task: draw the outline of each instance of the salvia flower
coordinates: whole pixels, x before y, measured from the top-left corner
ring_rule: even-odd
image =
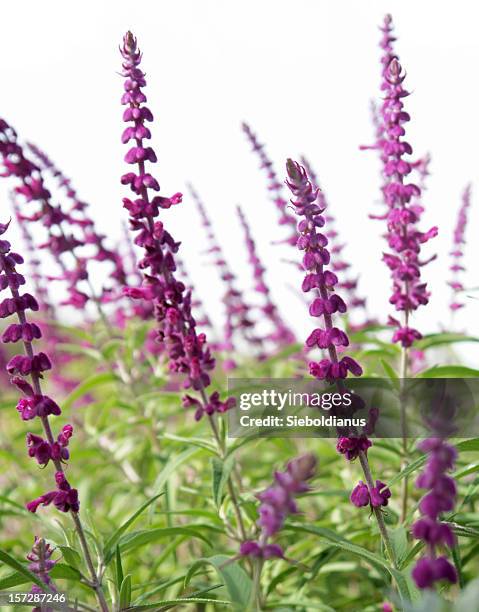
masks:
[[[50,591],[55,591],[57,590],[51,578],[50,573],[58,561],[52,559],[52,555],[55,550],[42,538],[35,537],[34,543],[31,550],[26,557],[29,562],[28,569],[39,577],[43,583],[49,587]],[[53,612],[53,608],[43,605],[40,607],[37,606],[33,608],[33,612]],[[43,594],[44,590],[37,585],[34,585],[29,593],[36,594]]]
[[[412,572],[413,577],[419,589],[433,588],[435,583],[444,580],[454,584],[457,580],[457,575],[454,567],[445,556],[436,556],[437,547],[453,547],[455,543],[455,538],[450,525],[440,520],[443,512],[450,512],[454,509],[457,491],[455,483],[452,477],[447,474],[453,470],[457,454],[456,449],[440,438],[429,438],[420,443],[418,447],[421,451],[429,455],[424,469],[415,481],[417,487],[428,491],[420,502],[419,507],[422,517],[413,524],[412,531],[414,537],[423,541],[426,546],[426,555],[417,562]]]
[[[45,506],[52,503],[63,512],[72,511],[76,513],[79,509],[78,493],[67,481],[62,465],[69,457],[67,447],[73,432],[72,425],[65,425],[55,441],[48,418],[62,413],[55,401],[42,393],[40,382],[44,372],[52,367],[49,358],[44,352],[34,353],[33,340],[41,339],[42,333],[39,326],[27,320],[27,311],[38,311],[38,305],[34,297],[27,293],[20,294],[20,287],[25,284],[25,278],[16,270],[16,266],[23,262],[23,257],[12,251],[10,243],[6,240],[0,239],[0,292],[8,288],[12,298],[5,298],[0,303],[0,313],[3,318],[16,315],[18,322],[10,324],[3,333],[2,342],[23,343],[25,354],[14,355],[6,366],[6,370],[12,377],[11,381],[23,394],[17,405],[17,409],[22,419],[28,421],[37,418],[41,421],[46,438],[32,433],[27,434],[28,454],[42,466],[46,466],[51,459],[56,469],[56,489],[44,494],[26,505],[30,512],[35,512],[40,504]],[[9,224],[0,224],[0,236],[7,231]]]
[[[461,274],[464,272],[463,260],[464,254],[465,232],[468,219],[468,211],[470,206],[471,194],[471,185],[467,185],[462,195],[462,204],[459,210],[456,224],[453,235],[453,249],[450,254],[452,259],[450,270],[452,274],[452,278],[449,282],[452,292],[452,298],[449,308],[454,312],[464,307],[463,303],[458,301],[457,294],[465,289],[460,279]]]
[[[279,214],[279,224],[287,226],[289,231],[288,237],[284,241],[293,246],[296,244],[296,221],[294,217],[288,210],[288,202],[283,193],[283,185],[279,180],[271,160],[265,151],[264,145],[260,143],[248,124],[242,123],[242,129],[251,145],[253,150],[257,155],[260,161],[260,167],[266,174],[268,183],[267,188],[271,198],[277,209]]]
[[[279,346],[284,346],[294,341],[294,335],[284,322],[272,298],[270,290],[265,277],[265,269],[257,253],[255,242],[252,236],[251,230],[247,220],[240,206],[237,206],[237,212],[240,223],[244,233],[245,241],[248,254],[248,260],[253,270],[254,286],[254,290],[262,296],[263,300],[261,311],[270,322],[274,330],[268,335],[267,339],[272,341]]]
[[[240,555],[267,559],[284,556],[283,550],[278,544],[270,543],[269,539],[281,530],[288,515],[299,513],[295,497],[311,489],[307,483],[315,475],[317,461],[313,454],[306,454],[291,460],[288,464],[284,472],[274,472],[274,484],[256,496],[260,500],[258,525],[260,532],[259,540],[249,540],[242,543],[240,549]]]
[[[304,168],[292,160],[288,160],[287,166],[288,176],[287,184],[294,196],[291,202],[297,214],[301,219],[298,225],[297,247],[303,252],[302,264],[306,273],[302,285],[303,292],[315,291],[316,296],[310,304],[309,312],[311,316],[322,319],[324,326],[313,330],[306,342],[309,348],[316,347],[327,350],[329,355],[318,362],[310,362],[309,367],[310,373],[317,379],[332,382],[346,378],[349,373],[359,377],[362,373],[362,368],[354,359],[348,356],[338,357],[337,347],[346,347],[350,344],[346,333],[333,325],[333,314],[346,312],[347,307],[343,299],[336,293],[335,288],[339,281],[338,276],[328,268],[330,261],[330,253],[327,247],[329,238],[318,230],[326,224],[323,216],[324,204],[318,200],[318,190],[313,188]]]
[[[325,234],[328,239],[330,250],[332,257],[331,270],[336,273],[345,273],[351,268],[351,264],[344,259],[343,252],[345,245],[339,238],[339,233],[336,228],[334,216],[329,211],[325,193],[320,187],[317,176],[306,158],[302,155],[301,162],[311,182],[313,189],[317,190],[319,200],[321,207],[328,210],[324,216],[325,222]],[[358,279],[350,276],[341,280],[338,284],[338,288],[343,288],[348,298],[348,303],[351,308],[360,308],[364,309],[366,306],[366,299],[359,296],[357,292],[358,284]]]
[[[384,254],[384,260],[391,272],[393,283],[393,293],[389,301],[399,311],[404,312],[404,320],[398,327],[393,339],[404,347],[408,347],[421,337],[420,333],[408,325],[409,314],[420,306],[428,303],[429,295],[426,288],[426,284],[422,282],[420,270],[422,263],[419,258],[422,245],[437,234],[437,228],[433,227],[426,232],[419,231],[417,224],[420,214],[412,199],[420,194],[420,188],[412,183],[406,183],[405,179],[412,169],[412,164],[407,158],[412,152],[412,146],[403,139],[405,132],[404,125],[410,118],[404,107],[403,99],[410,94],[403,88],[404,75],[397,59],[393,58],[386,70],[384,80],[386,95],[381,111],[384,124],[385,134],[383,145],[385,160],[384,172],[388,180],[384,193],[389,209],[387,216],[388,233],[387,237],[388,245],[392,252]]]
[[[126,107],[122,118],[127,124],[121,140],[130,147],[124,159],[133,168],[121,178],[122,184],[129,187],[133,195],[123,200],[124,207],[128,210],[130,217],[130,228],[136,235],[134,243],[143,250],[143,258],[137,263],[145,278],[141,286],[124,288],[125,294],[134,299],[145,299],[153,302],[157,324],[156,338],[163,346],[168,359],[170,371],[184,378],[183,386],[198,392],[201,400],[189,395],[183,400],[186,407],[196,407],[196,415],[199,419],[205,413],[211,417],[210,411],[219,412],[234,405],[233,401],[220,402],[214,392],[207,396],[206,391],[211,382],[209,373],[216,365],[210,351],[205,334],[197,332],[195,319],[192,314],[192,299],[183,282],[177,279],[175,258],[179,245],[158,219],[159,212],[181,202],[182,196],[179,192],[169,198],[159,195],[160,185],[147,168],[146,163],[156,163],[156,155],[147,142],[152,136],[147,124],[154,120],[142,88],[146,85],[145,75],[140,68],[141,58],[136,39],[130,31],[124,37],[120,51],[123,59],[124,92],[121,103]],[[202,411],[197,411],[200,403]]]

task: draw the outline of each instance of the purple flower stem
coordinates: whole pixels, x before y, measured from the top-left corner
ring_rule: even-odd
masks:
[[[94,566],[88,545],[78,513],[70,509],[69,511],[72,517],[80,542],[86,563],[90,573],[91,581],[90,585],[95,591],[102,612],[108,612],[109,610],[103,591],[102,587]],[[48,416],[42,416],[40,419],[47,439],[50,446],[54,445],[55,441],[49,421]],[[40,374],[33,368],[30,375],[35,395],[43,396],[40,381]],[[32,362],[34,355],[33,347],[31,341],[23,340],[24,351]],[[25,311],[20,309],[16,313],[20,324],[24,327],[27,325],[27,321]],[[13,284],[9,284],[9,288],[12,296],[16,301],[21,302],[20,295],[17,288]],[[64,473],[62,462],[58,459],[52,458],[56,471]],[[8,270],[9,266],[3,254],[0,252],[0,261],[2,270]]]

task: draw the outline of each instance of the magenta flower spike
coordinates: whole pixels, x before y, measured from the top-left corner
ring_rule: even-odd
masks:
[[[339,240],[339,233],[336,227],[336,221],[333,215],[328,212],[328,203],[324,192],[321,188],[316,174],[306,158],[303,155],[300,160],[309,178],[314,189],[318,191],[318,198],[321,202],[321,206],[327,211],[324,217],[327,229],[325,232],[329,242],[331,255],[333,256],[331,266],[332,272],[339,273],[347,272],[351,268],[351,264],[341,257],[344,249],[346,245]],[[338,283],[338,287],[344,289],[347,296],[350,308],[365,309],[366,305],[366,299],[357,294],[358,279],[350,276]]]
[[[412,532],[414,537],[424,542],[426,546],[426,555],[417,562],[412,572],[413,579],[418,587],[422,589],[431,588],[438,582],[443,580],[453,583],[457,583],[457,574],[455,568],[445,556],[437,556],[436,550],[438,546],[453,548],[455,544],[455,537],[449,524],[441,521],[440,517],[442,513],[450,512],[454,509],[456,498],[456,485],[452,477],[446,474],[453,470],[457,454],[456,449],[439,438],[430,438],[425,440],[418,445],[419,449],[428,455],[428,460],[424,469],[417,479],[416,487],[429,491],[421,500],[419,507],[422,517],[413,524]]]
[[[221,246],[216,236],[205,206],[195,189],[189,184],[189,190],[198,210],[202,225],[205,231],[207,240],[207,251],[213,258],[213,262],[218,271],[221,280],[225,286],[223,301],[225,308],[224,343],[217,348],[228,351],[234,351],[236,335],[240,333],[247,342],[255,347],[260,347],[263,341],[254,333],[255,323],[253,319],[250,306],[245,300],[242,292],[237,285],[237,278],[229,266]],[[226,369],[232,369],[233,361],[228,360]]]
[[[57,590],[50,576],[51,571],[58,561],[51,559],[54,550],[44,539],[35,537],[34,543],[31,550],[26,557],[29,562],[28,569],[36,575],[51,591],[56,592]],[[53,608],[44,606],[39,607],[37,606],[33,608],[32,612],[53,612]],[[29,593],[36,594],[41,594],[45,592],[40,586],[34,585]]]
[[[350,343],[345,331],[334,325],[333,316],[337,314],[344,314],[347,310],[346,304],[335,289],[339,282],[338,276],[328,268],[331,259],[328,247],[328,238],[319,230],[325,226],[325,220],[323,216],[324,205],[318,197],[318,190],[313,187],[304,168],[289,158],[286,165],[288,179],[286,183],[293,195],[291,202],[299,218],[297,244],[298,249],[303,252],[302,264],[305,272],[302,288],[302,292],[314,291],[315,296],[310,305],[309,312],[311,316],[321,318],[324,327],[320,326],[314,329],[306,341],[306,347],[310,349],[315,347],[327,351],[328,356],[318,362],[314,361],[309,363],[310,374],[319,380],[335,383],[340,392],[344,392],[347,375],[362,376],[361,365],[348,355],[338,356],[338,348],[345,349]],[[356,506],[370,506],[376,518],[381,535],[393,563],[395,557],[381,511],[381,506],[386,506],[391,495],[389,488],[379,480],[373,480],[367,456],[367,450],[372,445],[365,432],[352,436],[338,438],[337,450],[351,461],[358,457],[367,483],[360,482],[351,494],[351,502]]]
[[[182,278],[188,290],[194,297],[192,300],[192,305],[193,311],[199,313],[199,317],[197,323],[198,327],[205,327],[213,330],[213,325],[206,311],[202,301],[198,296],[198,293],[194,285],[182,259],[177,254],[176,263],[179,274]]]
[[[205,391],[211,384],[209,372],[214,369],[215,361],[210,352],[205,333],[197,333],[196,322],[191,312],[192,304],[191,292],[187,291],[184,283],[177,279],[175,258],[179,245],[158,219],[159,212],[181,202],[182,196],[179,192],[169,198],[159,195],[160,185],[147,168],[147,163],[156,163],[156,153],[144,141],[151,138],[150,129],[145,125],[153,120],[153,116],[146,104],[147,100],[143,90],[146,84],[145,76],[140,67],[142,57],[133,34],[129,31],[124,37],[120,51],[123,58],[124,93],[121,102],[126,108],[122,118],[128,125],[121,136],[124,144],[132,142],[124,160],[133,168],[120,178],[123,185],[129,186],[133,196],[122,201],[129,213],[131,230],[136,233],[135,244],[143,249],[143,256],[138,265],[144,276],[142,286],[125,288],[124,293],[131,298],[153,301],[157,323],[157,339],[163,346],[168,357],[170,371],[184,376],[183,386],[199,393],[199,398],[192,395],[186,395],[183,400],[183,406],[195,408],[195,419],[200,420],[205,413],[210,418],[216,413],[222,413],[234,406],[234,399],[220,400],[219,393],[215,391],[208,397]]]
[[[10,324],[4,331],[1,339],[3,343],[17,343],[21,341],[24,347],[24,354],[17,354],[11,358],[6,367],[7,372],[12,376],[12,382],[25,396],[18,401],[17,410],[24,421],[39,418],[43,426],[46,438],[29,433],[27,437],[28,454],[44,467],[52,460],[56,471],[55,477],[56,489],[45,494],[27,504],[27,509],[34,513],[40,505],[46,506],[52,503],[61,511],[77,513],[79,509],[78,492],[71,487],[66,479],[63,466],[69,455],[67,448],[73,432],[72,425],[66,425],[55,440],[50,426],[49,417],[61,414],[59,406],[49,397],[42,393],[40,383],[44,372],[51,369],[49,356],[42,352],[34,353],[33,341],[42,338],[41,328],[36,324],[28,322],[26,314],[28,310],[35,311],[39,309],[36,299],[29,293],[20,294],[20,287],[25,284],[25,277],[16,271],[16,266],[24,262],[19,254],[12,252],[10,242],[0,239],[0,291],[9,288],[12,298],[5,298],[0,304],[0,318],[6,318],[15,314],[19,322]],[[0,235],[5,234],[9,224],[0,224]],[[29,376],[32,384],[27,381]]]
[[[315,475],[317,461],[313,454],[306,454],[291,460],[288,464],[284,472],[274,472],[274,483],[268,488],[257,496],[261,503],[259,509],[259,517],[257,524],[260,529],[260,535],[258,540],[248,540],[241,543],[239,555],[263,559],[284,558],[284,552],[279,544],[269,543],[269,539],[281,530],[288,515],[300,513],[294,497],[311,490],[307,482]]]
[[[16,197],[22,196],[24,200],[24,208],[32,208],[34,202],[38,203],[38,209],[29,214],[20,211],[19,222],[34,222],[40,220],[48,233],[48,241],[38,247],[48,249],[61,272],[60,276],[48,276],[47,280],[61,280],[66,282],[68,291],[68,299],[62,302],[82,310],[90,297],[86,293],[78,289],[77,284],[81,281],[87,280],[88,276],[84,259],[76,254],[76,249],[83,244],[72,234],[66,234],[64,229],[65,225],[71,227],[71,216],[63,211],[60,206],[53,206],[50,201],[52,195],[45,186],[40,168],[25,157],[23,149],[18,142],[15,130],[4,121],[0,119],[0,154],[2,158],[4,168],[3,177],[16,177],[18,185],[14,189]],[[74,265],[68,268],[66,253],[74,254]]]
[[[420,306],[428,303],[429,295],[426,288],[426,284],[421,281],[420,269],[423,264],[420,260],[421,245],[437,235],[437,226],[423,233],[416,227],[420,217],[420,212],[413,198],[420,196],[420,190],[417,185],[405,182],[405,177],[412,171],[412,164],[404,158],[412,153],[412,146],[402,138],[405,133],[404,125],[409,119],[409,115],[405,112],[403,100],[409,94],[403,87],[404,76],[400,64],[396,59],[392,59],[385,74],[386,95],[382,110],[382,116],[385,127],[385,137],[383,148],[387,160],[384,169],[388,182],[384,191],[388,206],[387,225],[388,230],[387,241],[392,253],[386,253],[383,258],[391,273],[393,281],[393,293],[389,302],[405,315],[402,322],[391,319],[397,329],[393,336],[393,341],[401,344],[403,348],[409,348],[417,340],[421,338],[420,332],[409,326],[409,315]]]
[[[278,346],[284,346],[294,342],[295,338],[293,333],[286,325],[273,301],[265,276],[265,269],[257,253],[255,242],[251,233],[250,227],[240,206],[237,206],[237,212],[241,226],[243,230],[248,256],[248,260],[253,270],[254,286],[254,290],[262,296],[263,300],[263,304],[260,309],[272,326],[274,330],[265,339],[269,340]]]
[[[461,275],[464,271],[463,260],[464,254],[465,234],[468,218],[468,212],[470,207],[471,195],[471,184],[466,186],[462,195],[462,204],[459,210],[455,228],[453,235],[453,249],[450,254],[452,259],[450,269],[452,276],[449,282],[452,292],[452,297],[450,305],[450,310],[454,312],[464,307],[464,303],[458,301],[457,294],[465,289],[461,281]]]
[[[280,242],[285,242],[293,246],[296,244],[296,221],[294,217],[288,210],[288,203],[283,193],[284,186],[279,180],[272,162],[266,153],[264,145],[260,143],[248,124],[244,122],[242,125],[242,129],[251,145],[252,149],[258,156],[260,163],[260,169],[264,171],[267,177],[267,187],[269,194],[279,213],[279,224],[283,226],[287,226],[289,234],[285,240]]]
[[[81,241],[83,245],[91,245],[94,250],[93,255],[88,260],[110,263],[112,270],[109,276],[114,285],[103,289],[103,294],[100,298],[102,302],[116,301],[122,294],[122,288],[127,284],[125,271],[122,258],[116,250],[107,248],[104,244],[105,236],[98,233],[92,218],[88,216],[89,204],[80,199],[72,183],[43,151],[33,143],[28,143],[29,148],[38,161],[40,168],[45,171],[49,171],[56,180],[58,185],[64,192],[70,204],[68,212],[68,222],[73,226],[77,226],[81,232]]]

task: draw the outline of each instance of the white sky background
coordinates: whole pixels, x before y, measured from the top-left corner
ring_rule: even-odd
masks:
[[[285,285],[300,286],[301,275],[279,259],[290,251],[269,243],[282,236],[273,204],[267,200],[264,177],[241,131],[240,121],[247,120],[260,137],[283,179],[285,158],[307,154],[319,175],[350,259],[361,274],[361,291],[368,296],[371,313],[385,318],[391,311],[389,274],[380,258],[384,245],[380,237],[384,225],[367,217],[378,197],[378,163],[374,152],[359,152],[358,145],[373,142],[368,102],[379,92],[379,25],[386,11],[393,14],[398,39],[396,47],[407,73],[406,88],[414,93],[405,101],[412,118],[406,132],[417,156],[429,151],[432,156],[431,175],[425,202],[424,230],[437,223],[441,235],[428,245],[428,252],[437,251],[440,259],[423,270],[433,296],[413,321],[422,331],[433,331],[449,324],[448,255],[462,189],[468,180],[473,182],[473,203],[467,235],[466,285],[479,286],[474,264],[479,253],[475,229],[479,220],[478,144],[479,74],[478,4],[474,2],[347,0],[186,0],[65,2],[31,0],[3,5],[0,74],[2,85],[0,114],[15,126],[21,137],[39,144],[73,180],[81,197],[90,202],[99,228],[118,239],[121,221],[127,218],[120,199],[127,193],[118,181],[126,167],[122,160],[127,148],[120,144],[122,83],[118,45],[125,30],[131,29],[139,38],[148,85],[146,92],[154,115],[153,142],[159,161],[155,170],[165,195],[185,190],[185,181],[191,180],[203,197],[230,262],[245,286],[251,286],[242,237],[235,214],[235,204],[243,205],[268,272],[268,278],[285,317],[303,332],[311,327],[304,306]],[[164,213],[163,219],[174,235],[183,241],[183,256],[201,296],[214,316],[219,317],[221,288],[212,269],[204,265],[204,236],[191,200],[186,194],[183,204]],[[476,300],[470,300],[455,324],[472,334],[479,334]]]

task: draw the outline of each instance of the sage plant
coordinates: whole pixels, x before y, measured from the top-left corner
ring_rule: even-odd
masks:
[[[260,163],[260,169],[265,172],[267,179],[267,189],[273,202],[278,210],[279,218],[279,224],[288,228],[288,235],[286,239],[279,242],[285,242],[293,246],[296,244],[296,221],[294,217],[288,210],[288,202],[283,193],[284,186],[279,180],[276,172],[273,163],[266,153],[264,145],[259,142],[257,137],[248,124],[244,122],[242,128],[251,146],[254,153],[258,156]]]
[[[265,338],[280,347],[294,342],[294,334],[287,326],[281,316],[276,305],[273,301],[270,290],[266,282],[265,273],[265,269],[257,253],[256,245],[252,235],[250,227],[242,209],[238,205],[237,210],[238,216],[244,235],[248,257],[248,261],[253,270],[254,286],[254,290],[262,296],[264,304],[260,307],[262,312],[269,321],[274,330]]]
[[[145,76],[140,66],[142,56],[137,46],[137,41],[131,32],[126,32],[120,51],[123,59],[124,93],[121,101],[125,108],[122,119],[128,124],[121,137],[124,144],[131,143],[124,160],[133,168],[121,177],[121,183],[129,187],[133,197],[123,199],[123,204],[130,214],[130,229],[136,234],[134,243],[143,249],[143,257],[138,264],[144,275],[144,284],[139,287],[125,288],[125,294],[133,298],[150,300],[154,302],[158,341],[163,343],[168,359],[170,371],[181,375],[184,381],[183,386],[193,392],[183,397],[183,405],[187,408],[194,408],[196,421],[207,416],[221,452],[225,452],[214,417],[234,407],[234,397],[221,400],[218,390],[206,395],[211,382],[209,372],[215,368],[215,361],[209,349],[205,333],[198,333],[191,309],[192,304],[191,293],[187,291],[184,283],[177,279],[175,258],[179,245],[158,218],[160,211],[181,203],[182,196],[179,192],[170,197],[161,196],[159,183],[148,170],[146,164],[157,162],[155,151],[143,141],[151,139],[151,133],[146,124],[153,121],[153,115],[146,105],[147,99],[143,91],[146,84]],[[232,482],[230,477],[227,482],[242,539],[246,539],[241,513]]]
[[[287,177],[287,184],[293,195],[291,202],[299,218],[297,248],[304,253],[302,263],[305,273],[301,289],[304,293],[314,290],[315,296],[309,307],[309,312],[312,317],[321,317],[324,327],[316,327],[307,339],[305,344],[309,348],[316,347],[327,351],[328,357],[309,363],[309,371],[314,378],[336,384],[340,393],[345,391],[344,379],[350,374],[361,377],[362,371],[360,364],[348,355],[338,356],[338,348],[344,349],[350,344],[346,332],[333,324],[333,314],[344,314],[347,310],[347,305],[335,290],[339,280],[336,274],[327,268],[331,259],[328,247],[328,238],[318,230],[325,226],[324,207],[318,197],[318,190],[313,188],[304,167],[290,159],[286,163]],[[383,517],[381,507],[387,505],[391,493],[386,485],[377,479],[374,483],[366,452],[372,443],[364,435],[339,437],[337,450],[351,461],[358,457],[367,483],[360,482],[351,495],[351,502],[356,506],[369,505],[374,513],[383,540],[392,562],[395,563],[395,558]]]
[[[27,311],[38,311],[39,307],[35,298],[29,293],[20,293],[20,289],[25,283],[25,277],[17,271],[17,266],[23,263],[23,257],[12,250],[8,240],[0,239],[0,291],[8,289],[11,295],[0,302],[0,318],[7,318],[15,314],[17,323],[11,323],[4,331],[1,339],[3,343],[23,343],[24,352],[14,355],[9,361],[5,369],[12,376],[11,381],[24,396],[17,403],[17,410],[24,421],[39,420],[42,426],[45,437],[31,433],[27,434],[28,454],[41,466],[46,466],[51,461],[55,470],[54,479],[56,487],[27,503],[26,509],[34,514],[40,506],[47,506],[53,504],[59,511],[71,514],[91,577],[91,586],[95,590],[101,610],[105,612],[108,608],[90,553],[79,515],[80,504],[77,490],[70,485],[65,472],[66,462],[69,458],[68,444],[73,433],[72,425],[65,425],[55,438],[53,433],[49,417],[61,415],[61,409],[53,399],[43,393],[41,383],[45,372],[51,369],[51,363],[47,354],[42,351],[35,353],[33,341],[42,338],[41,327],[27,319]],[[0,224],[0,237],[7,231],[9,224]]]
[[[449,282],[452,292],[452,298],[449,306],[451,311],[454,312],[464,307],[464,303],[458,301],[457,294],[465,289],[460,277],[464,270],[463,262],[464,252],[465,236],[471,199],[471,186],[469,183],[464,190],[462,196],[462,204],[459,210],[453,236],[453,249],[450,254],[452,259],[450,270],[452,274],[452,278]]]

